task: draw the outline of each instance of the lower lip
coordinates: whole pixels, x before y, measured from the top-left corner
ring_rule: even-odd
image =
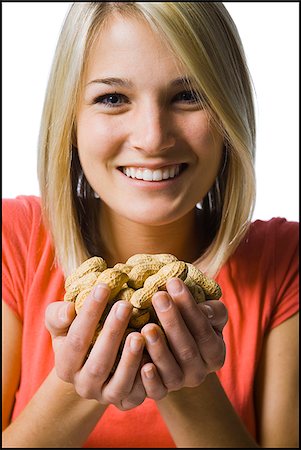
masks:
[[[147,181],[140,179],[132,178],[125,175],[122,171],[118,170],[117,170],[124,180],[126,180],[132,185],[138,188],[142,188],[149,190],[158,190],[165,189],[171,187],[173,187],[182,177],[182,175],[185,170],[184,170],[178,175],[173,178],[170,178],[166,180],[156,181]]]

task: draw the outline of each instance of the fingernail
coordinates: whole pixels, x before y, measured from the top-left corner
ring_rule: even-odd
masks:
[[[172,279],[168,282],[168,291],[172,294],[178,294],[182,292],[183,288],[182,284],[180,280],[176,278]]]
[[[209,305],[208,304],[204,304],[203,306],[205,310],[206,311],[204,311],[206,315],[209,319],[213,318],[214,314],[213,308]]]
[[[163,312],[168,310],[170,308],[171,304],[168,294],[164,293],[159,293],[161,294],[157,294],[154,299],[155,305],[159,311]]]
[[[141,350],[143,341],[142,340],[142,339],[138,337],[132,336],[130,342],[130,346],[131,350],[133,353],[137,353]]]
[[[94,300],[99,301],[103,301],[105,292],[108,294],[110,291],[108,287],[105,283],[98,283],[100,284],[96,285],[93,291],[93,296]]]
[[[159,335],[156,329],[155,328],[153,329],[148,330],[145,336],[148,342],[152,344],[156,342],[159,336]]]
[[[129,306],[129,304],[125,303],[121,303],[119,304],[118,305],[115,314],[118,319],[120,320],[124,320],[128,317],[131,310]]]
[[[70,322],[69,313],[70,302],[64,301],[65,305],[60,309],[59,314],[59,319],[64,323],[68,323]]]
[[[155,375],[154,371],[152,367],[148,367],[144,368],[144,373],[146,377],[146,378],[151,379],[153,379]]]

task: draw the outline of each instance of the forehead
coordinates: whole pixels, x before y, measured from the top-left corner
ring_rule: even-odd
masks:
[[[150,77],[157,77],[169,79],[182,75],[185,71],[183,66],[162,36],[161,34],[155,32],[147,22],[143,18],[130,17],[124,17],[119,14],[110,17],[103,28],[99,31],[95,41],[89,52],[86,68],[86,77],[89,82],[93,77],[106,76],[125,76],[125,72],[128,79],[134,77],[134,78],[145,77],[146,73]]]

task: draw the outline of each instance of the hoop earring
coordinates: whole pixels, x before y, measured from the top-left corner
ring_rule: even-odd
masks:
[[[224,152],[223,165],[220,171],[219,175],[222,175],[224,172],[226,168],[228,160],[228,156],[229,148],[227,143],[228,142],[224,143]]]

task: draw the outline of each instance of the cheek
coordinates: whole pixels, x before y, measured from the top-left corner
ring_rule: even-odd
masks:
[[[217,172],[220,164],[223,150],[223,138],[217,131],[215,127],[211,125],[208,119],[204,120],[195,120],[185,125],[185,139],[189,144],[202,168],[210,172]]]
[[[92,165],[94,159],[99,157],[106,158],[112,157],[117,151],[118,146],[120,142],[120,133],[118,127],[112,127],[112,125],[102,118],[98,117],[87,117],[84,115],[78,118],[77,125],[77,143],[79,154],[82,160],[89,159]]]

